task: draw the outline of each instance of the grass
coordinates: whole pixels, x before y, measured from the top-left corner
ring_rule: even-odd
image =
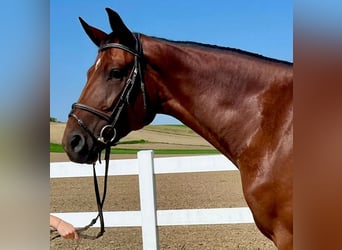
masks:
[[[176,154],[174,155],[181,154],[197,155],[206,154],[216,154],[220,153],[217,150],[213,149],[154,149],[154,153],[157,154]],[[115,147],[114,146],[111,150],[111,154],[137,154],[137,152],[142,150],[144,149],[127,149]],[[58,153],[62,153],[65,151],[64,150],[61,144],[50,143],[50,152]],[[139,140],[138,143],[144,143],[143,140]]]
[[[137,140],[123,141],[118,143],[119,145],[122,144],[143,144],[148,143],[148,141],[143,139],[139,139],[141,140]]]
[[[64,151],[64,150],[61,144],[51,143],[50,144],[50,152],[59,153],[65,152]]]
[[[208,148],[204,149],[202,148],[196,149],[189,148],[190,145],[187,145],[187,149],[183,149],[178,145],[169,144],[166,142],[157,142],[160,144],[165,144],[162,146],[167,148],[165,149],[154,149],[153,145],[155,143],[150,141],[138,138],[133,138],[130,140],[124,140],[120,141],[116,147],[112,147],[111,152],[113,154],[125,154],[130,155],[135,154],[139,151],[146,149],[153,149],[156,154],[184,155],[185,154],[189,155],[212,154],[218,154],[219,152],[212,148]],[[185,125],[149,125],[145,127],[144,126],[144,130],[151,131],[157,135],[166,136],[164,135],[177,136],[189,136],[189,141],[193,138],[198,136],[197,134]],[[62,144],[50,143],[50,152],[59,153],[63,153],[64,151],[61,145]]]

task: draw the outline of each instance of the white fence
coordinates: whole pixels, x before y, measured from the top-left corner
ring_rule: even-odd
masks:
[[[143,249],[158,249],[158,231],[157,226],[193,225],[218,224],[254,223],[252,215],[248,207],[230,208],[192,209],[162,210],[156,210],[156,194],[154,174],[177,173],[202,172],[219,171],[232,171],[237,169],[231,162],[222,155],[213,155],[186,157],[154,158],[152,150],[138,152],[138,158],[127,160],[111,160],[109,166],[109,175],[139,175],[140,211],[110,211],[104,212],[105,227],[125,227],[142,226]],[[83,165],[70,162],[50,163],[50,178],[80,177],[93,176],[92,168]],[[93,218],[97,215],[97,212],[79,212],[75,213],[52,213],[71,223],[76,227],[81,227],[87,224]],[[97,169],[98,176],[104,176],[104,167]],[[99,227],[99,221],[94,226]]]

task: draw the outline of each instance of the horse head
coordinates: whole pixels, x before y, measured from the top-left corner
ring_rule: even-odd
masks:
[[[95,62],[90,68],[87,73],[87,82],[77,102],[73,104],[66,126],[62,142],[64,149],[72,161],[83,163],[92,163],[96,161],[101,150],[116,144],[119,140],[133,130],[139,129],[151,122],[156,114],[152,112],[147,112],[147,96],[145,90],[143,73],[144,67],[143,55],[141,42],[139,34],[133,34],[125,25],[118,14],[111,9],[107,8],[106,10],[108,14],[112,32],[108,34],[96,28],[89,25],[80,17],[80,21],[86,33],[98,48],[98,52]]]

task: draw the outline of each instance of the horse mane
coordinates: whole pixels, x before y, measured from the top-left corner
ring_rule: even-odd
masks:
[[[189,41],[176,41],[158,37],[155,37],[151,36],[152,38],[164,41],[170,43],[178,44],[191,47],[195,47],[207,50],[215,50],[223,52],[232,52],[257,58],[277,63],[281,63],[293,66],[293,63],[288,61],[272,58],[264,56],[259,54],[246,51],[234,48],[229,47],[217,46],[219,45],[206,44],[197,42]]]

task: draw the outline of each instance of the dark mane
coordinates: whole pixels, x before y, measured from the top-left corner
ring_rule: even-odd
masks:
[[[172,43],[178,44],[191,47],[197,47],[203,49],[212,50],[216,50],[224,52],[232,52],[241,54],[245,55],[259,58],[265,60],[278,63],[282,63],[290,65],[294,65],[292,64],[294,63],[283,60],[276,59],[268,57],[266,57],[262,55],[246,51],[234,48],[219,46],[210,44],[206,44],[190,41],[176,41],[158,37],[151,37],[153,38],[167,42]]]

